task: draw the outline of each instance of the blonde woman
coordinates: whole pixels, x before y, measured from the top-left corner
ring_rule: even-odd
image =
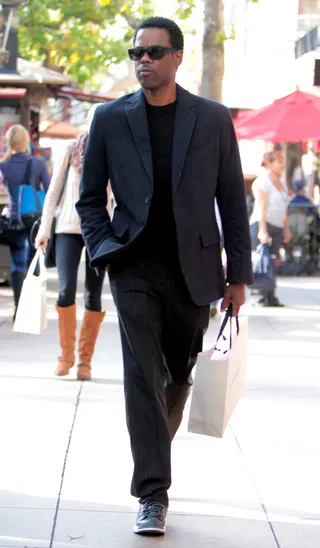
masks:
[[[288,189],[281,179],[285,167],[283,154],[279,151],[272,151],[265,154],[261,165],[266,168],[266,173],[254,181],[252,188],[254,199],[254,206],[250,221],[250,228],[252,247],[254,250],[259,242],[269,245],[271,254],[274,259],[274,269],[276,271],[279,260],[279,254],[282,243],[287,243],[291,240],[291,235],[288,222],[288,216],[287,212],[289,200]],[[258,303],[264,306],[280,307],[283,306],[275,295],[273,290],[262,296],[262,298]]]
[[[41,189],[41,184],[45,191],[48,189],[50,180],[44,160],[30,155],[30,139],[29,134],[25,127],[21,125],[14,125],[6,132],[6,138],[8,146],[8,150],[3,160],[0,164],[0,177],[8,191],[8,206],[6,215],[13,224],[20,224],[21,221],[19,213],[19,190],[22,184],[24,184],[28,165],[31,163],[29,167],[30,181],[35,187]],[[11,283],[13,288],[15,309],[14,314],[14,318],[16,312],[21,292],[23,281],[27,271],[28,265],[31,261],[34,252],[28,243],[29,230],[26,228],[16,232],[14,243],[10,244],[11,262]]]
[[[79,198],[79,187],[83,159],[88,133],[86,132],[76,141],[68,141],[54,164],[51,184],[45,200],[40,228],[35,243],[36,247],[46,248],[51,234],[51,228],[66,172],[68,170],[66,183],[56,218],[56,260],[59,283],[59,292],[57,304],[58,319],[61,353],[55,373],[58,377],[68,375],[74,364],[75,358],[76,330],[76,295],[78,270],[84,245],[80,227],[80,221],[75,206]],[[91,362],[100,327],[105,315],[101,308],[101,297],[105,273],[100,271],[98,275],[90,266],[88,254],[86,254],[85,299],[85,310],[79,338],[77,376],[79,380],[91,380]],[[87,124],[89,128],[96,105],[89,112]]]

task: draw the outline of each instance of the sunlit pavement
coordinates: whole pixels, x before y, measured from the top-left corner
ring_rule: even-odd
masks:
[[[49,328],[39,337],[12,333],[10,289],[0,287],[0,547],[147,548],[154,546],[193,548],[320,548],[320,441],[319,432],[320,404],[320,278],[280,278],[278,294],[287,307],[283,309],[262,309],[247,307],[250,318],[249,362],[246,390],[223,441],[189,434],[184,423],[173,445],[173,483],[170,493],[171,504],[165,537],[155,539],[135,537],[132,532],[138,503],[128,494],[132,465],[123,405],[121,352],[115,309],[106,283],[104,302],[107,311],[95,357],[93,383],[77,383],[74,371],[69,379],[55,379],[52,374],[59,351],[57,341],[57,322],[54,307],[56,295],[56,274],[52,272],[49,286]],[[216,317],[211,321],[205,345],[213,344],[220,318]],[[79,293],[79,318],[82,314],[82,297]]]

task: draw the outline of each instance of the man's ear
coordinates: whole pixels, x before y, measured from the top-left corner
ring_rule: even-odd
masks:
[[[175,53],[175,61],[176,67],[178,70],[178,68],[181,64],[183,60],[183,51],[179,51]]]

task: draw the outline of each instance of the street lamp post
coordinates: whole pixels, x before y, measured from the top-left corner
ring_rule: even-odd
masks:
[[[6,68],[9,62],[10,56],[10,52],[7,48],[9,36],[13,18],[14,13],[14,9],[20,5],[26,3],[27,0],[0,0],[0,58],[0,70]],[[9,9],[8,14],[6,21],[4,15],[4,8]]]

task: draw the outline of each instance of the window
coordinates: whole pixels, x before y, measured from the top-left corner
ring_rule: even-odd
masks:
[[[320,0],[299,0],[299,14],[302,15],[318,15],[319,17],[320,11]]]

